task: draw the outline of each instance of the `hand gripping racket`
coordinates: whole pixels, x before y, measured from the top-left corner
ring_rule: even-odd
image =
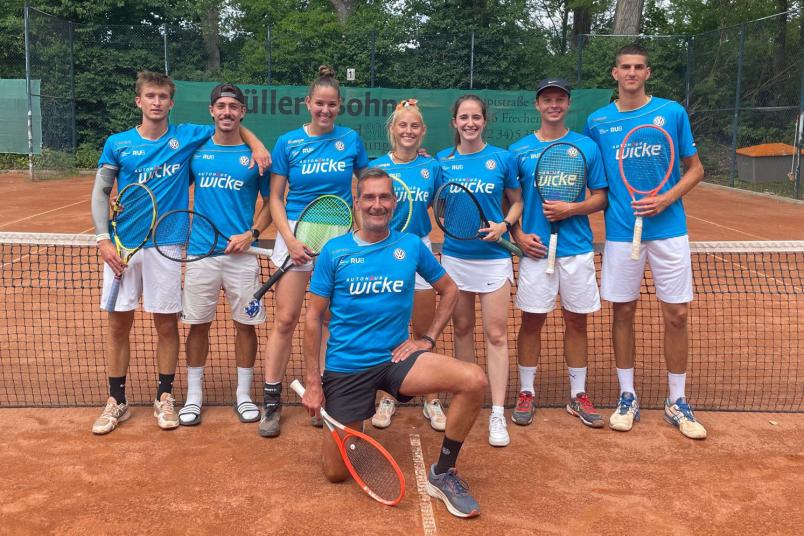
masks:
[[[157,251],[163,256],[175,262],[194,262],[211,256],[223,254],[229,242],[229,238],[222,234],[209,218],[200,213],[189,210],[173,210],[166,213],[159,218],[154,229],[154,241]],[[271,250],[255,247],[251,247],[242,253],[270,256]]]
[[[539,158],[535,172],[535,185],[542,199],[546,201],[561,201],[569,203],[577,201],[578,197],[585,191],[587,167],[585,157],[579,148],[571,143],[559,142],[549,146],[544,150]],[[554,274],[560,221],[550,222],[551,232],[548,250],[546,274]]]
[[[112,207],[111,227],[113,239],[118,256],[127,264],[136,253],[143,247],[150,237],[156,221],[157,209],[155,198],[149,188],[139,183],[131,183],[123,188],[117,196]],[[122,273],[115,275],[104,309],[109,312],[114,312],[122,278]]]
[[[330,239],[347,233],[352,225],[352,213],[348,204],[338,196],[332,195],[321,195],[305,207],[300,216],[294,231],[294,236],[306,245],[308,250],[314,255],[318,255],[324,246]],[[244,310],[249,317],[255,317],[260,309],[260,301],[262,297],[286,272],[292,263],[292,259],[289,253],[283,264],[263,285],[254,295],[252,300]]]
[[[672,173],[675,161],[675,151],[672,139],[667,131],[657,125],[642,125],[634,128],[627,133],[620,147],[617,155],[620,175],[633,201],[636,201],[636,193],[643,197],[648,197],[656,195],[666,183]],[[631,257],[634,261],[639,259],[643,222],[643,216],[636,216],[633,235]]]
[[[411,191],[405,182],[398,178],[393,177],[393,186],[397,201],[397,205],[390,223],[390,227],[395,230],[402,232],[406,230],[410,222],[413,210],[413,196]]]
[[[490,226],[490,222],[483,212],[479,202],[471,191],[462,184],[455,182],[450,182],[443,185],[436,191],[433,206],[436,223],[447,235],[458,240],[469,240],[482,239],[483,235],[478,229]],[[513,254],[522,257],[523,253],[520,247],[501,237],[495,242]]]
[[[338,447],[346,467],[358,485],[375,500],[390,506],[395,506],[403,499],[405,491],[405,479],[397,463],[386,449],[378,441],[363,433],[346,427],[334,419],[322,408],[320,412],[323,421],[330,431]],[[305,390],[304,386],[297,380],[293,380],[290,386],[299,396],[303,397]]]

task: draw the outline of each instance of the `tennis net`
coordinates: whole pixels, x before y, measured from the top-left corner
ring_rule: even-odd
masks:
[[[804,311],[804,242],[692,243],[695,296],[689,315],[690,345],[688,396],[697,409],[771,411],[804,411],[804,365],[801,315]],[[92,236],[0,233],[0,407],[73,406],[103,405],[107,397],[105,356],[108,322],[100,307],[102,265]],[[662,351],[663,325],[649,270],[643,283],[636,323],[636,386],[642,407],[660,408],[666,395],[666,371]],[[223,298],[211,331],[210,353],[205,374],[205,404],[230,404],[235,398],[234,326]],[[605,302],[601,311],[590,315],[587,390],[598,406],[614,405],[618,392],[610,335],[611,309]],[[563,357],[563,323],[558,309],[549,315],[542,334],[542,355],[536,383],[538,405],[546,407],[565,405],[569,389]],[[151,404],[156,388],[155,332],[150,316],[137,311],[131,338],[132,354],[126,396],[134,404]],[[508,333],[510,356],[508,404],[514,404],[519,386],[516,364],[516,335],[520,325],[519,311],[510,306]],[[274,311],[273,292],[265,296],[270,322],[258,328],[260,352],[255,370],[255,393],[261,392],[262,358]],[[304,377],[301,349],[304,315],[295,334],[287,378]],[[182,345],[175,392],[180,401],[185,391],[184,349]],[[477,303],[476,360],[485,367],[485,353]],[[452,354],[452,332],[449,326],[439,342],[438,350]],[[266,258],[262,260],[264,278],[273,270]],[[284,395],[289,403],[298,402],[288,388]],[[183,340],[188,328],[181,326]]]

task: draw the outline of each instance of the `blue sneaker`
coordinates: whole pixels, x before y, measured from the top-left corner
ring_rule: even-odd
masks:
[[[669,400],[665,400],[664,417],[665,421],[677,427],[684,436],[693,439],[705,439],[707,435],[706,429],[696,420],[692,408],[687,404],[686,399],[682,397],[677,399],[674,403]]]
[[[466,482],[461,479],[454,468],[451,468],[445,473],[438,475],[434,473],[435,464],[433,464],[430,469],[428,477],[427,490],[429,496],[442,500],[450,513],[458,517],[466,518],[478,516],[480,512],[478,504],[470,494]]]
[[[629,392],[623,392],[620,397],[615,412],[611,414],[609,421],[610,428],[619,431],[630,431],[634,421],[639,421],[640,416],[639,411],[639,405],[635,395]]]

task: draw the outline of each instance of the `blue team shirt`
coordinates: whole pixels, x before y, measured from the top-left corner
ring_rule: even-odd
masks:
[[[693,137],[688,116],[684,108],[677,102],[652,96],[648,103],[635,110],[620,112],[614,103],[593,112],[587,119],[586,132],[599,146],[609,183],[608,207],[605,212],[606,240],[620,242],[631,242],[635,220],[630,196],[620,177],[617,155],[622,141],[630,130],[638,125],[651,124],[663,127],[670,135],[675,145],[675,165],[670,177],[659,193],[664,193],[680,181],[680,161],[697,153],[697,149]],[[658,215],[644,218],[642,240],[666,239],[687,234],[686,218],[682,201],[680,198]]]
[[[266,198],[269,194],[269,173],[260,176],[256,165],[250,170],[251,149],[245,144],[231,146],[217,145],[211,137],[192,157],[191,172],[194,182],[194,210],[208,217],[226,238],[240,234],[252,227],[254,211],[258,193]],[[187,253],[196,255],[205,253],[209,247],[194,247],[192,240]],[[213,237],[206,237],[205,243],[209,244]]]
[[[517,174],[517,165],[512,153],[503,149],[487,144],[485,148],[478,152],[466,155],[459,154],[457,150],[450,148],[443,150],[437,154],[437,159],[441,165],[443,183],[457,182],[462,184],[475,194],[486,217],[493,222],[503,221],[502,204],[505,189],[520,189]],[[498,259],[510,258],[510,253],[496,243],[477,240],[457,240],[445,235],[442,252],[456,258],[471,260]],[[508,238],[508,232],[503,237]]]
[[[538,161],[543,151],[553,143],[563,142],[571,143],[580,149],[586,159],[587,169],[587,187],[592,190],[607,188],[607,182],[600,155],[597,145],[588,137],[569,131],[566,135],[559,139],[546,142],[539,140],[533,132],[512,144],[509,148],[516,158],[524,205],[521,225],[525,233],[538,235],[544,245],[549,243],[551,225],[544,215],[542,208],[543,201],[536,187],[535,172]],[[561,221],[558,236],[557,257],[573,256],[593,251],[593,236],[587,215],[579,215]],[[586,198],[586,191],[580,193],[574,202],[583,202]]]
[[[403,181],[410,189],[413,200],[413,204],[410,221],[405,231],[423,238],[428,235],[432,229],[428,208],[432,201],[434,192],[441,185],[441,167],[437,160],[430,157],[419,156],[411,162],[405,163],[395,163],[388,154],[370,162],[368,167],[377,167],[382,169],[390,175]],[[396,214],[391,222],[391,227],[396,228],[397,219]],[[402,190],[396,190],[396,183],[395,190],[398,201],[402,194]]]
[[[331,316],[325,366],[326,370],[336,372],[357,372],[390,361],[393,349],[409,337],[408,329],[413,307],[416,272],[431,284],[443,277],[445,271],[420,238],[413,234],[391,231],[389,237],[378,243],[360,246],[351,233],[330,240],[324,247],[316,262],[310,285],[310,292],[329,299]]]
[[[283,134],[278,138],[272,153],[272,173],[287,177],[289,188],[286,201],[286,212],[289,220],[298,220],[301,212],[307,205],[319,196],[328,194],[337,195],[352,205],[352,177],[354,172],[368,166],[368,159],[364,145],[360,137],[354,130],[336,125],[331,132],[318,136],[309,136],[303,127]]]

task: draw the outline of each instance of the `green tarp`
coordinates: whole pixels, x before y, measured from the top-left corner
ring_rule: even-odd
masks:
[[[26,89],[26,81],[22,79],[0,79],[0,153],[6,153],[29,154],[28,142],[27,112],[28,108]],[[39,80],[32,80],[32,107],[34,154],[40,154],[42,145],[40,100],[38,96],[40,84]]]

